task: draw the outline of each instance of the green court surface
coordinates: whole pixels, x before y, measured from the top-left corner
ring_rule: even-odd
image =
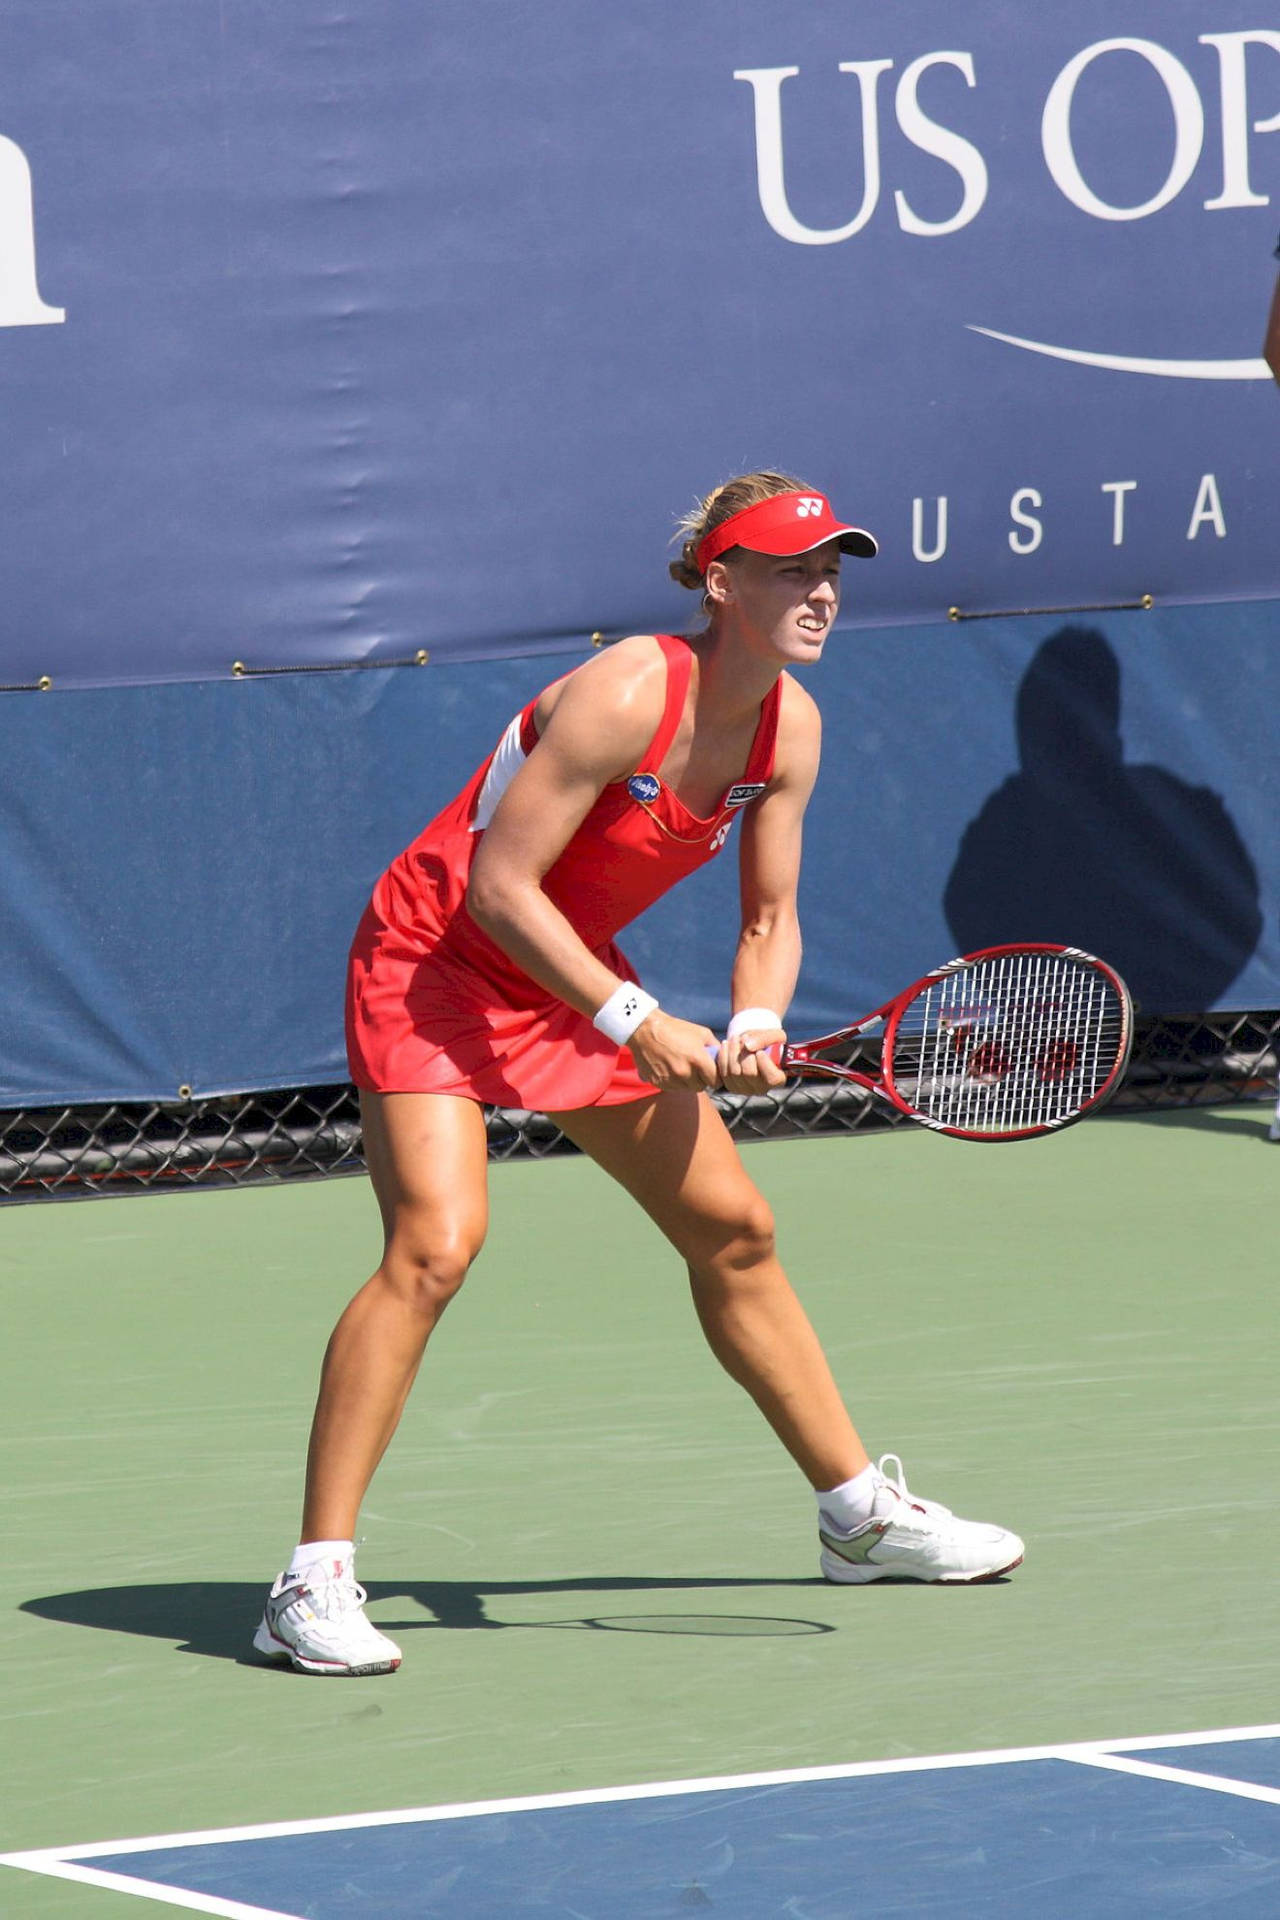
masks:
[[[263,1590],[293,1545],[303,1449],[319,1357],[333,1318],[376,1259],[376,1213],[366,1181],[11,1208],[1,1214],[4,1653],[1,1851],[628,1783],[1255,1724],[1280,1718],[1280,1408],[1273,1220],[1280,1165],[1261,1106],[1101,1118],[1048,1140],[986,1149],[911,1131],[747,1148],[748,1166],[776,1208],[786,1263],[825,1341],[870,1451],[900,1453],[913,1489],[1025,1535],[1025,1566],[990,1587],[831,1589],[817,1580],[812,1497],[755,1412],[703,1349],[678,1263],[627,1198],[578,1158],[495,1166],[491,1240],[444,1324],[365,1512],[359,1568],[375,1618],[405,1646],[399,1675],[351,1682],[307,1679],[252,1664],[248,1646]],[[0,1868],[0,1913],[136,1918],[153,1904]]]

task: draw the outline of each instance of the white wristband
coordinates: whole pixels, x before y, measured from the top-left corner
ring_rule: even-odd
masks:
[[[746,1031],[769,1031],[782,1029],[782,1020],[776,1012],[767,1008],[754,1007],[740,1010],[731,1017],[725,1037],[731,1039]]]
[[[633,982],[624,982],[613,992],[593,1017],[593,1026],[619,1046],[625,1045],[636,1029],[650,1013],[658,1008],[658,1001]]]

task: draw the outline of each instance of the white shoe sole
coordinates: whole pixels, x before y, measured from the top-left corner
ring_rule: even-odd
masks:
[[[1015,1557],[986,1568],[971,1571],[932,1573],[914,1572],[902,1565],[865,1563],[853,1564],[823,1548],[820,1557],[821,1572],[827,1581],[834,1584],[867,1584],[887,1579],[905,1582],[933,1584],[976,1584],[996,1579],[1020,1566],[1024,1557],[1024,1550],[1020,1550]]]
[[[396,1671],[401,1663],[400,1656],[355,1665],[309,1659],[273,1634],[264,1616],[254,1634],[253,1643],[254,1650],[273,1662],[287,1662],[298,1672],[331,1677],[368,1677]]]

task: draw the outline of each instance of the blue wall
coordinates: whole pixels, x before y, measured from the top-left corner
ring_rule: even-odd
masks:
[[[1151,1010],[1280,1004],[1274,831],[1280,547],[1276,392],[1258,352],[1273,280],[1280,160],[1280,26],[1253,0],[1084,0],[1064,11],[1021,0],[921,0],[879,11],[804,0],[432,0],[11,0],[0,13],[0,663],[1,1103],[140,1096],[329,1080],[343,1073],[338,1024],[345,945],[373,876],[457,785],[521,699],[605,636],[679,625],[691,608],[664,568],[676,516],[725,474],[766,463],[793,469],[881,535],[882,557],[851,579],[842,632],[815,680],[829,732],[804,881],[809,953],[795,1026],[826,1026],[959,949],[1009,934],[1094,944],[1123,966]],[[729,861],[634,930],[635,958],[670,1003],[718,1024],[736,925]],[[1139,602],[1156,610],[947,623],[947,612]],[[408,662],[424,650],[430,665],[235,681],[231,668]]]
[[[1006,938],[1049,938],[1091,946],[1122,967],[1148,1011],[1280,1005],[1280,855],[1276,717],[1280,710],[1280,602],[1167,611],[840,631],[807,679],[825,712],[825,757],[807,836],[803,894],[806,964],[792,1029],[823,1030],[873,1005],[952,952]],[[458,786],[519,704],[548,678],[548,661],[526,661],[7,697],[0,825],[0,972],[6,983],[0,1102],[153,1097],[343,1079],[341,1000],[346,945],[375,875]],[[732,858],[724,858],[668,898],[624,939],[645,980],[672,1008],[721,1025],[737,922]]]

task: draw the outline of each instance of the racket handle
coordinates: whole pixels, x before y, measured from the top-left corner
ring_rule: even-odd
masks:
[[[785,1043],[774,1043],[760,1051],[776,1065],[780,1067],[784,1065],[784,1055],[786,1051]],[[706,1043],[708,1052],[714,1056],[718,1054],[718,1044]]]
[[[785,1065],[785,1058],[786,1048],[785,1043],[778,1042],[771,1045],[761,1050],[774,1064],[781,1068]],[[707,1052],[714,1058],[718,1057],[719,1043],[705,1042]]]

